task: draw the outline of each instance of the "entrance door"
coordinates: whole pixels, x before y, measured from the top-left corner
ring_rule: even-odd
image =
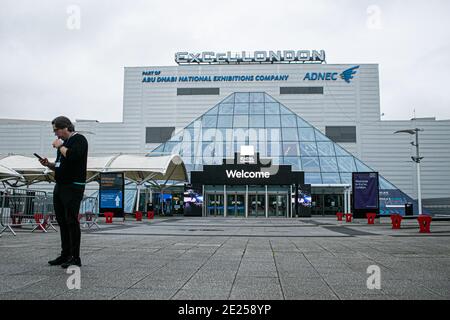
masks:
[[[312,197],[312,205],[311,209],[312,215],[324,215],[324,199],[323,194],[313,194]]]
[[[340,194],[317,194],[312,196],[312,215],[336,215],[337,212],[343,212],[344,209],[343,204],[344,200],[344,196]]]
[[[223,216],[224,214],[224,199],[223,194],[208,194],[207,197],[207,215],[210,216]]]
[[[287,199],[287,195],[277,195],[277,216],[280,217],[287,217],[287,212],[288,206]]]
[[[265,195],[263,194],[249,194],[248,196],[249,200],[248,207],[249,216],[256,217],[265,217]]]
[[[270,217],[286,217],[287,215],[287,195],[281,194],[269,194],[269,212],[268,212]]]
[[[228,194],[227,197],[227,216],[230,217],[245,217],[245,195],[243,194]]]
[[[236,197],[236,216],[239,217],[245,217],[245,195],[243,194],[237,194]]]
[[[234,217],[236,214],[236,194],[227,194],[227,217]]]
[[[337,212],[343,212],[343,205],[342,207],[343,201],[343,195],[331,194],[327,194],[325,195],[324,196],[324,215],[336,215]]]

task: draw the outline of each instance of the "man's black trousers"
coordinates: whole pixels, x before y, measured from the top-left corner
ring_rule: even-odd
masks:
[[[53,203],[57,221],[60,227],[61,244],[62,248],[61,255],[65,257],[73,257],[77,258],[80,257],[80,249],[81,233],[78,218],[79,211],[84,192],[84,188],[80,188],[74,185],[68,184],[59,184],[57,183],[54,188]]]

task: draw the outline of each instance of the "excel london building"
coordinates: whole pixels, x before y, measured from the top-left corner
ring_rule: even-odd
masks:
[[[252,217],[293,216],[306,207],[313,214],[327,215],[346,210],[351,204],[352,174],[356,172],[379,172],[379,213],[386,214],[397,212],[404,214],[405,203],[412,203],[416,214],[418,208],[416,163],[411,160],[416,148],[411,143],[414,136],[407,134],[394,134],[397,130],[420,128],[421,182],[424,211],[432,213],[448,212],[450,201],[450,121],[427,118],[398,121],[382,121],[380,115],[379,69],[377,64],[328,64],[323,50],[282,50],[247,52],[177,52],[174,66],[126,67],[124,72],[123,121],[119,123],[105,123],[80,119],[75,125],[78,130],[89,131],[90,155],[122,153],[161,154],[180,153],[190,177],[188,188],[173,187],[166,190],[163,197],[153,190],[153,200],[143,197],[155,205],[161,201],[174,210],[184,204],[185,214]],[[51,138],[47,122],[2,119],[0,123],[0,153],[31,154],[36,151],[50,156],[54,153],[48,145]]]

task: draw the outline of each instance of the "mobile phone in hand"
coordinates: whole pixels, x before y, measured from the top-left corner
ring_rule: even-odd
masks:
[[[35,156],[40,160],[44,160],[44,158],[43,158],[36,153],[34,153],[34,157]]]

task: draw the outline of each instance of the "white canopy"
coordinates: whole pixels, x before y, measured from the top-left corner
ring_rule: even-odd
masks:
[[[3,181],[11,179],[18,179],[23,177],[19,174],[19,173],[14,170],[3,165],[0,165],[0,181]]]
[[[180,156],[176,155],[148,157],[149,156],[130,155],[123,154],[107,157],[88,157],[88,181],[94,180],[100,172],[124,172],[125,178],[136,183],[141,184],[148,181],[163,180],[186,181],[188,180],[186,169]]]
[[[23,183],[27,185],[38,182],[47,181],[54,181],[53,172],[39,163],[38,159],[34,157],[32,158],[19,155],[11,155],[0,159],[0,165],[4,166],[13,170],[20,174],[22,178]]]
[[[138,184],[142,184],[146,182],[160,180],[187,181],[188,178],[184,164],[180,156],[176,155],[151,157],[147,156],[131,155],[120,154],[118,155],[103,157],[88,157],[87,170],[87,182],[96,180],[100,172],[123,172],[125,178]],[[28,185],[34,183],[45,181],[54,182],[54,173],[49,169],[41,165],[37,158],[18,155],[11,155],[0,159],[0,165],[16,171],[22,178],[23,183]],[[49,159],[50,162],[54,162],[54,159]]]

